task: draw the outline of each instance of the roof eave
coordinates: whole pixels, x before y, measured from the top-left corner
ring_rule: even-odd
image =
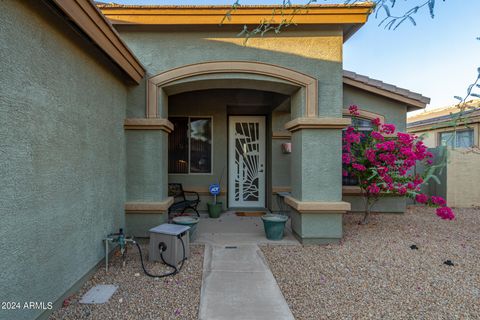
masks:
[[[236,25],[240,26],[249,25],[258,25],[263,20],[267,19],[269,23],[274,24],[285,23],[285,20],[292,19],[291,23],[297,26],[311,26],[334,25],[342,26],[345,40],[352,36],[367,20],[374,7],[373,3],[363,3],[354,5],[311,5],[306,9],[300,5],[286,8],[279,6],[242,6],[230,13],[230,19],[224,19],[231,6],[136,6],[114,5],[98,5],[103,14],[108,18],[113,25],[139,25],[172,26],[193,25],[200,26]]]
[[[136,83],[138,84],[145,75],[145,69],[139,61],[123,41],[110,23],[95,5],[91,1],[81,0],[61,1],[63,0],[51,0],[59,10],[60,10],[67,16],[71,23],[75,24],[81,30],[111,59]]]
[[[343,83],[350,86],[369,92],[394,100],[403,103],[407,105],[407,111],[413,111],[425,108],[430,102],[430,98],[424,96],[420,94],[385,83],[381,81],[357,74],[353,72],[344,70]]]

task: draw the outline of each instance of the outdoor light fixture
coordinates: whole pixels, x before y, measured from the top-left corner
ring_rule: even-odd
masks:
[[[286,154],[290,154],[291,152],[291,142],[285,142],[287,143],[282,143],[281,147],[282,151],[282,153]]]

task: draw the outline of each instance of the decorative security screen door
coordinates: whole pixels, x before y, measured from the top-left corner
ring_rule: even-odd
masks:
[[[229,121],[229,185],[228,189],[229,199],[229,207],[265,207],[265,118],[257,116],[230,116]]]

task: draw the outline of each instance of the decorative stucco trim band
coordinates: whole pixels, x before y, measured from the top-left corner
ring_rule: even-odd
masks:
[[[286,196],[284,199],[287,204],[295,210],[300,213],[330,213],[334,212],[343,213],[347,211],[351,210],[351,204],[347,202],[342,201],[336,202],[328,202],[306,201],[300,201],[290,196]]]
[[[361,190],[359,186],[342,186],[342,194],[345,196],[359,196],[363,195]],[[273,186],[272,189],[272,193],[281,192],[291,192],[291,187],[289,186]]]
[[[272,193],[274,194],[278,192],[291,192],[291,187],[289,186],[273,186],[272,189]]]
[[[124,126],[124,130],[162,130],[168,133],[170,133],[174,130],[174,126],[169,120],[160,118],[154,118],[146,119],[138,118],[136,119],[125,119]]]
[[[291,132],[287,131],[276,131],[272,132],[272,139],[282,139],[286,140],[291,139]]]
[[[358,109],[359,116],[358,117],[370,120],[373,120],[377,118],[381,120],[380,121],[383,125],[385,122],[385,116],[383,115],[368,111],[362,109]],[[346,116],[350,116],[350,114],[349,109],[343,109],[343,115]]]
[[[67,1],[61,0],[53,0],[57,7],[67,15],[75,25],[88,35],[93,42],[97,45],[132,79],[138,84],[145,75],[145,70],[139,61],[126,45],[106,18],[95,5],[93,1],[77,0],[71,0]]]
[[[129,214],[132,213],[152,213],[154,214],[159,213],[163,213],[167,212],[169,207],[173,204],[174,200],[173,197],[168,197],[165,201],[161,202],[129,202],[125,203],[125,212]]]
[[[238,73],[262,75],[290,82],[292,84],[305,89],[305,112],[307,117],[316,117],[318,108],[318,83],[317,79],[302,73],[286,68],[270,64],[246,61],[218,61],[214,62],[208,62],[189,65],[169,70],[152,77],[148,79],[147,90],[146,118],[158,118],[158,105],[159,89],[170,83],[178,80],[201,75],[212,74]]]
[[[346,127],[351,124],[351,119],[347,118],[328,118],[297,118],[286,123],[284,128],[292,132],[303,129],[342,129]]]

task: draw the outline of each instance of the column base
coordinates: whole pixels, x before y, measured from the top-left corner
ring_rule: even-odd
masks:
[[[339,241],[343,235],[343,213],[336,212],[330,213],[325,212],[302,214],[295,210],[291,210],[290,213],[292,231],[302,244],[311,243],[334,243]]]
[[[338,242],[343,237],[343,213],[351,209],[350,203],[340,201],[334,202],[300,201],[290,196],[286,196],[285,201],[291,208],[290,213],[292,230],[302,243],[316,243],[321,244]]]
[[[341,238],[303,238],[296,233],[296,232],[292,230],[292,233],[294,236],[301,244],[306,245],[321,245],[332,244],[336,244],[340,243]]]

